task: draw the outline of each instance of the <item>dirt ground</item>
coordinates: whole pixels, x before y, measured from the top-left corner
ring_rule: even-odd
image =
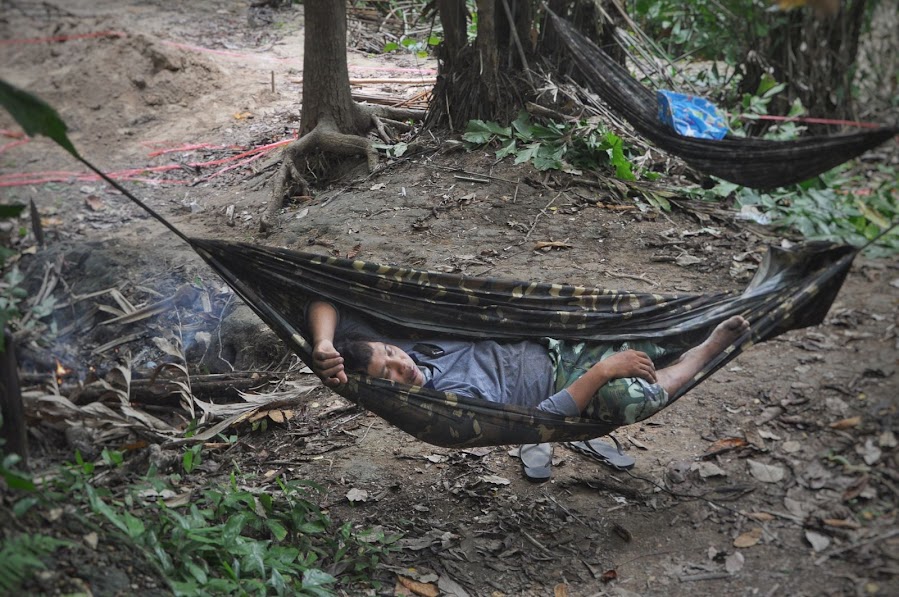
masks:
[[[313,480],[325,488],[324,502],[335,518],[403,534],[402,547],[379,573],[392,596],[397,572],[440,586],[444,595],[899,595],[897,377],[899,260],[859,257],[826,322],[752,348],[668,410],[615,435],[638,465],[629,473],[613,471],[558,445],[552,482],[534,485],[523,479],[513,446],[455,452],[423,444],[319,387],[310,393],[302,417],[262,429],[238,428],[239,442],[226,450],[209,450],[203,469],[183,478],[183,490],[228,476],[234,462],[258,488],[270,487],[273,476]],[[664,214],[586,187],[567,187],[525,166],[497,163],[492,153],[439,148],[411,159],[388,161],[374,174],[354,172],[284,209],[274,233],[258,234],[277,164],[277,150],[233,158],[243,150],[289,139],[298,128],[303,46],[302,7],[274,11],[231,0],[189,2],[71,0],[64,2],[2,2],[0,77],[38,95],[59,109],[81,154],[107,171],[116,172],[134,192],[190,236],[223,238],[466,274],[570,282],[642,291],[702,292],[743,287],[773,234],[741,223],[725,210],[694,204]],[[55,357],[73,372],[62,386],[75,394],[79,383],[107,374],[127,349],[140,379],[162,356],[150,339],[180,329],[194,366],[202,361],[203,373],[289,369],[290,383],[301,387],[317,380],[299,367],[192,252],[165,229],[95,179],[46,139],[17,144],[12,121],[3,114],[0,165],[3,202],[35,202],[46,240],[20,260],[28,288],[37,293],[51,263],[58,278],[58,335],[51,349],[23,345],[26,390],[36,390]],[[149,572],[102,542],[56,561],[33,588],[48,595],[80,588],[99,596],[161,589]],[[365,92],[409,99],[434,77],[436,64],[409,53],[370,55],[364,48],[383,46],[383,35],[354,15],[351,19],[350,75],[354,78],[402,79],[404,83],[358,87]],[[32,463],[40,471],[98,442],[96,436],[79,442],[60,421],[31,420]],[[202,282],[201,297],[129,325],[99,326],[117,304],[109,293],[76,299],[114,287],[136,307],[170,297],[185,283]],[[895,155],[895,143],[873,157],[881,161]],[[561,248],[534,250],[543,241],[557,241]]]

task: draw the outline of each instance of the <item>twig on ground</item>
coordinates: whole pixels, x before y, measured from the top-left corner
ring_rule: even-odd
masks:
[[[524,238],[519,245],[527,242],[535,228],[541,215],[545,215],[546,211],[565,191],[561,191],[547,203],[545,207],[540,210],[535,216],[532,224],[530,228]]]
[[[680,582],[686,582],[699,581],[723,579],[732,577],[728,572],[709,572],[707,573],[703,573],[691,575],[682,575],[678,577]]]
[[[819,566],[832,557],[860,547],[888,539],[899,534],[899,529],[894,529],[880,535],[856,542],[842,548],[837,549],[816,559],[814,563]]]

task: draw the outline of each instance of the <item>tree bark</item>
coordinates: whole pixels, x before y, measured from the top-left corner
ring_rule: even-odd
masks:
[[[467,27],[465,3],[457,0],[437,0],[438,13],[444,29],[444,39],[439,48],[440,58],[445,65],[446,70],[453,72],[455,60],[467,42]]]
[[[864,22],[867,0],[846,0],[837,15],[830,17],[813,14],[808,11],[794,11],[783,25],[772,29],[757,51],[762,61],[747,61],[747,70],[740,88],[742,93],[755,93],[762,75],[772,68],[775,79],[788,85],[786,94],[771,111],[785,112],[794,99],[799,99],[807,110],[815,116],[854,120],[855,114],[852,92],[852,84],[857,66],[859,39]]]
[[[351,99],[346,52],[346,3],[342,0],[311,0],[305,3],[305,38],[304,47],[302,119],[300,133],[301,137],[312,131],[321,121],[326,121],[345,134],[361,135],[366,133],[371,122]]]
[[[478,34],[476,40],[480,66],[480,84],[484,98],[491,105],[495,105],[498,97],[498,81],[499,65],[495,13],[494,9],[496,0],[477,0],[478,14]]]
[[[534,90],[529,77],[523,70],[532,56],[534,44],[530,33],[534,25],[531,5],[534,0],[477,0],[478,35],[474,43],[465,42],[459,49],[456,45],[467,39],[467,32],[462,14],[447,1],[438,3],[446,37],[440,55],[439,72],[426,122],[426,127],[447,128],[452,131],[464,130],[468,121],[474,119],[508,121],[515,117]]]
[[[21,458],[23,465],[27,465],[28,448],[27,443],[27,435],[24,418],[24,410],[18,377],[18,370],[14,340],[8,329],[1,329],[5,342],[4,350],[0,354],[0,414],[2,414],[2,438],[6,441],[2,452],[18,454]]]

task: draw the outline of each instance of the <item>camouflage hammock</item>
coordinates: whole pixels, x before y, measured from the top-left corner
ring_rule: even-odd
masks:
[[[673,351],[672,359],[705,338],[718,323],[738,313],[749,320],[753,329],[707,366],[672,399],[676,399],[753,344],[790,330],[821,323],[842,284],[857,250],[849,246],[815,243],[792,250],[772,248],[745,292],[700,295],[632,293],[565,285],[462,276],[414,270],[241,243],[186,238],[194,249],[284,341],[307,365],[311,365],[311,342],[304,323],[306,305],[313,299],[324,299],[364,317],[390,339],[445,335],[457,338],[534,339],[546,337],[614,342],[648,339]],[[359,374],[350,374],[349,383],[334,390],[419,439],[442,447],[465,447],[589,439],[610,433],[616,427],[593,419],[564,417],[539,411],[400,384]]]
[[[851,159],[889,140],[899,132],[899,126],[889,126],[867,131],[842,135],[806,137],[794,140],[782,141],[728,136],[720,140],[693,138],[679,135],[657,119],[657,99],[653,92],[632,77],[628,71],[566,21],[547,10],[555,29],[591,90],[632,125],[637,132],[660,148],[681,158],[698,171],[747,187],[764,189],[788,185],[809,179]]]
[[[522,339],[556,338],[616,342],[647,339],[669,350],[672,359],[705,338],[718,323],[736,314],[748,319],[752,327],[670,398],[675,400],[751,345],[790,330],[821,323],[840,288],[859,249],[844,245],[813,243],[791,250],[771,248],[745,292],[700,295],[632,293],[565,285],[471,277],[421,271],[234,242],[190,238],[138,198],[79,155],[65,134],[66,127],[56,113],[43,102],[0,81],[0,99],[29,134],[45,134],[190,245],[307,365],[311,365],[311,346],[304,320],[307,303],[322,298],[367,318],[389,338],[447,335],[459,338]],[[337,391],[421,440],[448,448],[591,439],[612,432],[615,426],[591,419],[561,416],[352,374]]]

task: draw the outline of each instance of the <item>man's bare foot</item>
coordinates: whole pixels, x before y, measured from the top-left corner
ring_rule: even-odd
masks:
[[[658,383],[670,394],[675,393],[705,367],[705,366],[750,329],[750,324],[742,316],[733,316],[718,325],[703,343],[689,350],[675,363],[664,369],[657,371]]]

